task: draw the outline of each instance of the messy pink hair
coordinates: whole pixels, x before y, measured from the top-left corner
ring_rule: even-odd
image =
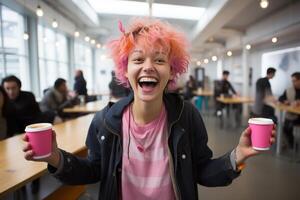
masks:
[[[116,66],[115,69],[116,76],[119,82],[124,86],[129,87],[129,83],[127,78],[125,76],[127,69],[128,61],[128,57],[130,52],[137,42],[137,37],[140,45],[141,44],[148,50],[152,50],[159,47],[169,52],[169,63],[171,67],[171,72],[174,78],[169,82],[168,87],[170,88],[175,87],[176,81],[180,74],[186,72],[189,62],[189,55],[187,51],[187,41],[184,35],[167,23],[156,19],[144,18],[139,18],[133,20],[130,24],[128,31],[126,32],[121,23],[119,21],[119,28],[122,34],[118,39],[111,41],[108,45],[111,51],[111,56],[114,61]]]

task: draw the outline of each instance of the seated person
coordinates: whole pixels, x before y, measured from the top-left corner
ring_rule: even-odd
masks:
[[[216,114],[217,116],[221,116],[222,114],[222,110],[225,106],[225,104],[218,102],[216,99],[217,98],[221,96],[228,97],[230,97],[238,95],[237,93],[230,82],[229,83],[228,79],[230,72],[226,70],[224,70],[222,74],[222,79],[219,81],[215,82],[215,92],[214,96],[215,96],[216,110]],[[237,109],[237,112],[241,113],[241,105],[234,105],[234,108]]]
[[[0,140],[10,137],[14,135],[16,131],[16,116],[15,114],[16,112],[5,91],[1,85],[0,87]]]
[[[61,118],[64,118],[71,117],[63,112],[63,109],[67,107],[71,107],[76,104],[77,98],[77,96],[71,98],[68,94],[68,89],[66,84],[66,80],[61,78],[59,78],[54,82],[54,87],[50,88],[46,91],[44,96],[40,104],[41,109],[43,112],[50,111],[55,112],[55,115]]]
[[[291,75],[293,86],[285,90],[283,94],[279,97],[279,101],[284,104],[289,105],[300,106],[300,72],[296,72]],[[293,127],[296,125],[300,125],[300,115],[295,114],[288,112],[287,112],[285,116],[284,127],[283,125],[283,130],[288,142],[289,147],[293,147],[294,138],[293,135]]]
[[[123,86],[119,83],[118,83],[116,78],[115,73],[114,71],[111,72],[112,78],[112,79],[110,83],[109,84],[110,94],[111,98],[119,99],[126,96],[130,93],[130,90],[127,88]]]
[[[189,77],[189,79],[186,83],[184,91],[184,99],[187,100],[191,100],[194,96],[193,92],[196,90],[197,90],[197,83],[195,79],[191,74]]]
[[[5,77],[2,81],[2,86],[6,92],[16,111],[16,119],[17,123],[16,130],[17,133],[24,133],[25,127],[28,125],[33,123],[46,122],[52,123],[53,119],[53,115],[49,114],[50,115],[42,113],[37,102],[33,93],[26,91],[22,91],[21,88],[22,85],[20,79],[15,76],[11,75],[12,76]]]

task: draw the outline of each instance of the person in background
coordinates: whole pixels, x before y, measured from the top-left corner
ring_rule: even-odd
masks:
[[[230,74],[230,72],[226,70],[224,70],[222,74],[222,78],[220,81],[214,82],[218,85],[215,85],[215,92],[214,97],[215,95],[216,111],[216,115],[218,116],[222,116],[222,111],[225,106],[226,105],[216,100],[216,98],[221,97],[219,96],[230,97],[238,95],[236,91],[228,79]],[[240,115],[242,106],[240,105],[236,104],[238,105],[234,105],[234,109],[236,109],[236,119],[238,119],[238,112]]]
[[[54,120],[59,121],[64,119],[62,118],[65,118],[72,117],[65,113],[63,113],[63,109],[69,107],[71,107],[77,103],[77,96],[72,97],[68,95],[68,89],[66,84],[66,80],[62,78],[58,78],[55,82],[53,87],[48,89],[45,93],[40,104],[41,110],[44,112],[49,112],[51,111],[55,113],[56,119]]]
[[[254,103],[252,116],[255,117],[259,117],[270,118],[275,122],[273,123],[277,123],[277,118],[275,115],[275,111],[273,107],[269,105],[269,104],[277,102],[276,98],[273,95],[271,87],[269,80],[273,78],[275,76],[276,70],[275,68],[269,67],[266,72],[266,76],[257,80],[256,85],[256,90],[255,101]]]
[[[119,81],[132,89],[132,94],[114,103],[110,103],[101,111],[97,113],[91,123],[86,140],[89,155],[85,158],[80,158],[58,148],[54,132],[53,137],[53,147],[51,156],[38,160],[48,162],[48,170],[61,181],[67,184],[88,184],[101,181],[98,199],[113,200],[126,200],[139,199],[144,200],[157,199],[172,200],[176,199],[191,200],[198,199],[197,183],[207,186],[226,186],[239,176],[246,160],[252,156],[262,153],[253,149],[251,145],[250,134],[250,127],[244,130],[236,147],[223,156],[212,160],[212,152],[207,144],[208,138],[205,126],[200,114],[190,102],[184,101],[176,94],[171,94],[166,91],[176,83],[178,76],[186,71],[189,64],[189,58],[187,40],[184,35],[168,24],[152,18],[144,19],[135,19],[131,24],[129,30],[125,31],[123,25],[119,22],[119,28],[122,33],[118,39],[112,41],[109,46],[116,68],[116,75]],[[25,145],[23,149],[25,159],[33,160],[34,153],[28,142],[28,138],[24,136]],[[275,126],[272,132],[271,144],[275,142]]]
[[[184,91],[185,91],[184,95],[184,99],[186,100],[190,100],[194,97],[194,93],[193,92],[197,90],[197,83],[194,77],[195,76],[190,75],[189,78],[189,79],[186,83]]]
[[[86,85],[87,85],[86,80],[84,78],[82,70],[79,70],[79,69],[75,71],[75,77],[74,88],[73,88],[77,95],[84,95],[86,98],[88,94],[87,92],[87,88]]]
[[[113,70],[111,73],[112,77],[111,82],[109,84],[110,94],[111,98],[115,99],[119,99],[123,97],[128,96],[130,92],[130,90],[119,83],[116,78],[115,73]]]
[[[5,91],[1,85],[0,87],[0,140],[13,136],[16,132],[16,120],[17,122],[16,116],[16,112]]]
[[[5,77],[2,81],[2,86],[5,90],[14,107],[15,107],[17,119],[17,124],[16,129],[17,133],[24,133],[25,129],[26,126],[33,123],[46,122],[50,122],[50,124],[53,120],[53,115],[47,115],[42,113],[37,102],[33,93],[32,92],[24,91],[21,90],[22,83],[21,83],[20,79],[13,75]]]
[[[300,72],[296,72],[291,75],[293,86],[285,90],[283,94],[279,97],[279,101],[285,105],[300,106]],[[293,147],[294,138],[293,135],[293,127],[296,125],[300,125],[300,115],[287,112],[285,116],[285,119],[283,129],[287,139],[289,147]]]

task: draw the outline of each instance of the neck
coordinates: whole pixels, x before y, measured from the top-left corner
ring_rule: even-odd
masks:
[[[143,125],[148,123],[152,121],[158,117],[161,111],[163,103],[163,99],[162,98],[160,99],[155,100],[155,102],[146,102],[142,101],[134,100],[132,108],[133,116],[136,123],[139,124]]]

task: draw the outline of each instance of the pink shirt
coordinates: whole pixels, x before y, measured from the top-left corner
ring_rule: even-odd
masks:
[[[166,200],[174,200],[175,198],[170,173],[167,141],[166,112],[164,106],[159,117],[153,121],[145,125],[140,125],[136,124],[130,111],[130,106],[126,108],[122,119],[123,127],[123,147],[122,170],[122,199],[125,200],[139,199],[148,200],[152,199],[155,200],[161,199]]]

